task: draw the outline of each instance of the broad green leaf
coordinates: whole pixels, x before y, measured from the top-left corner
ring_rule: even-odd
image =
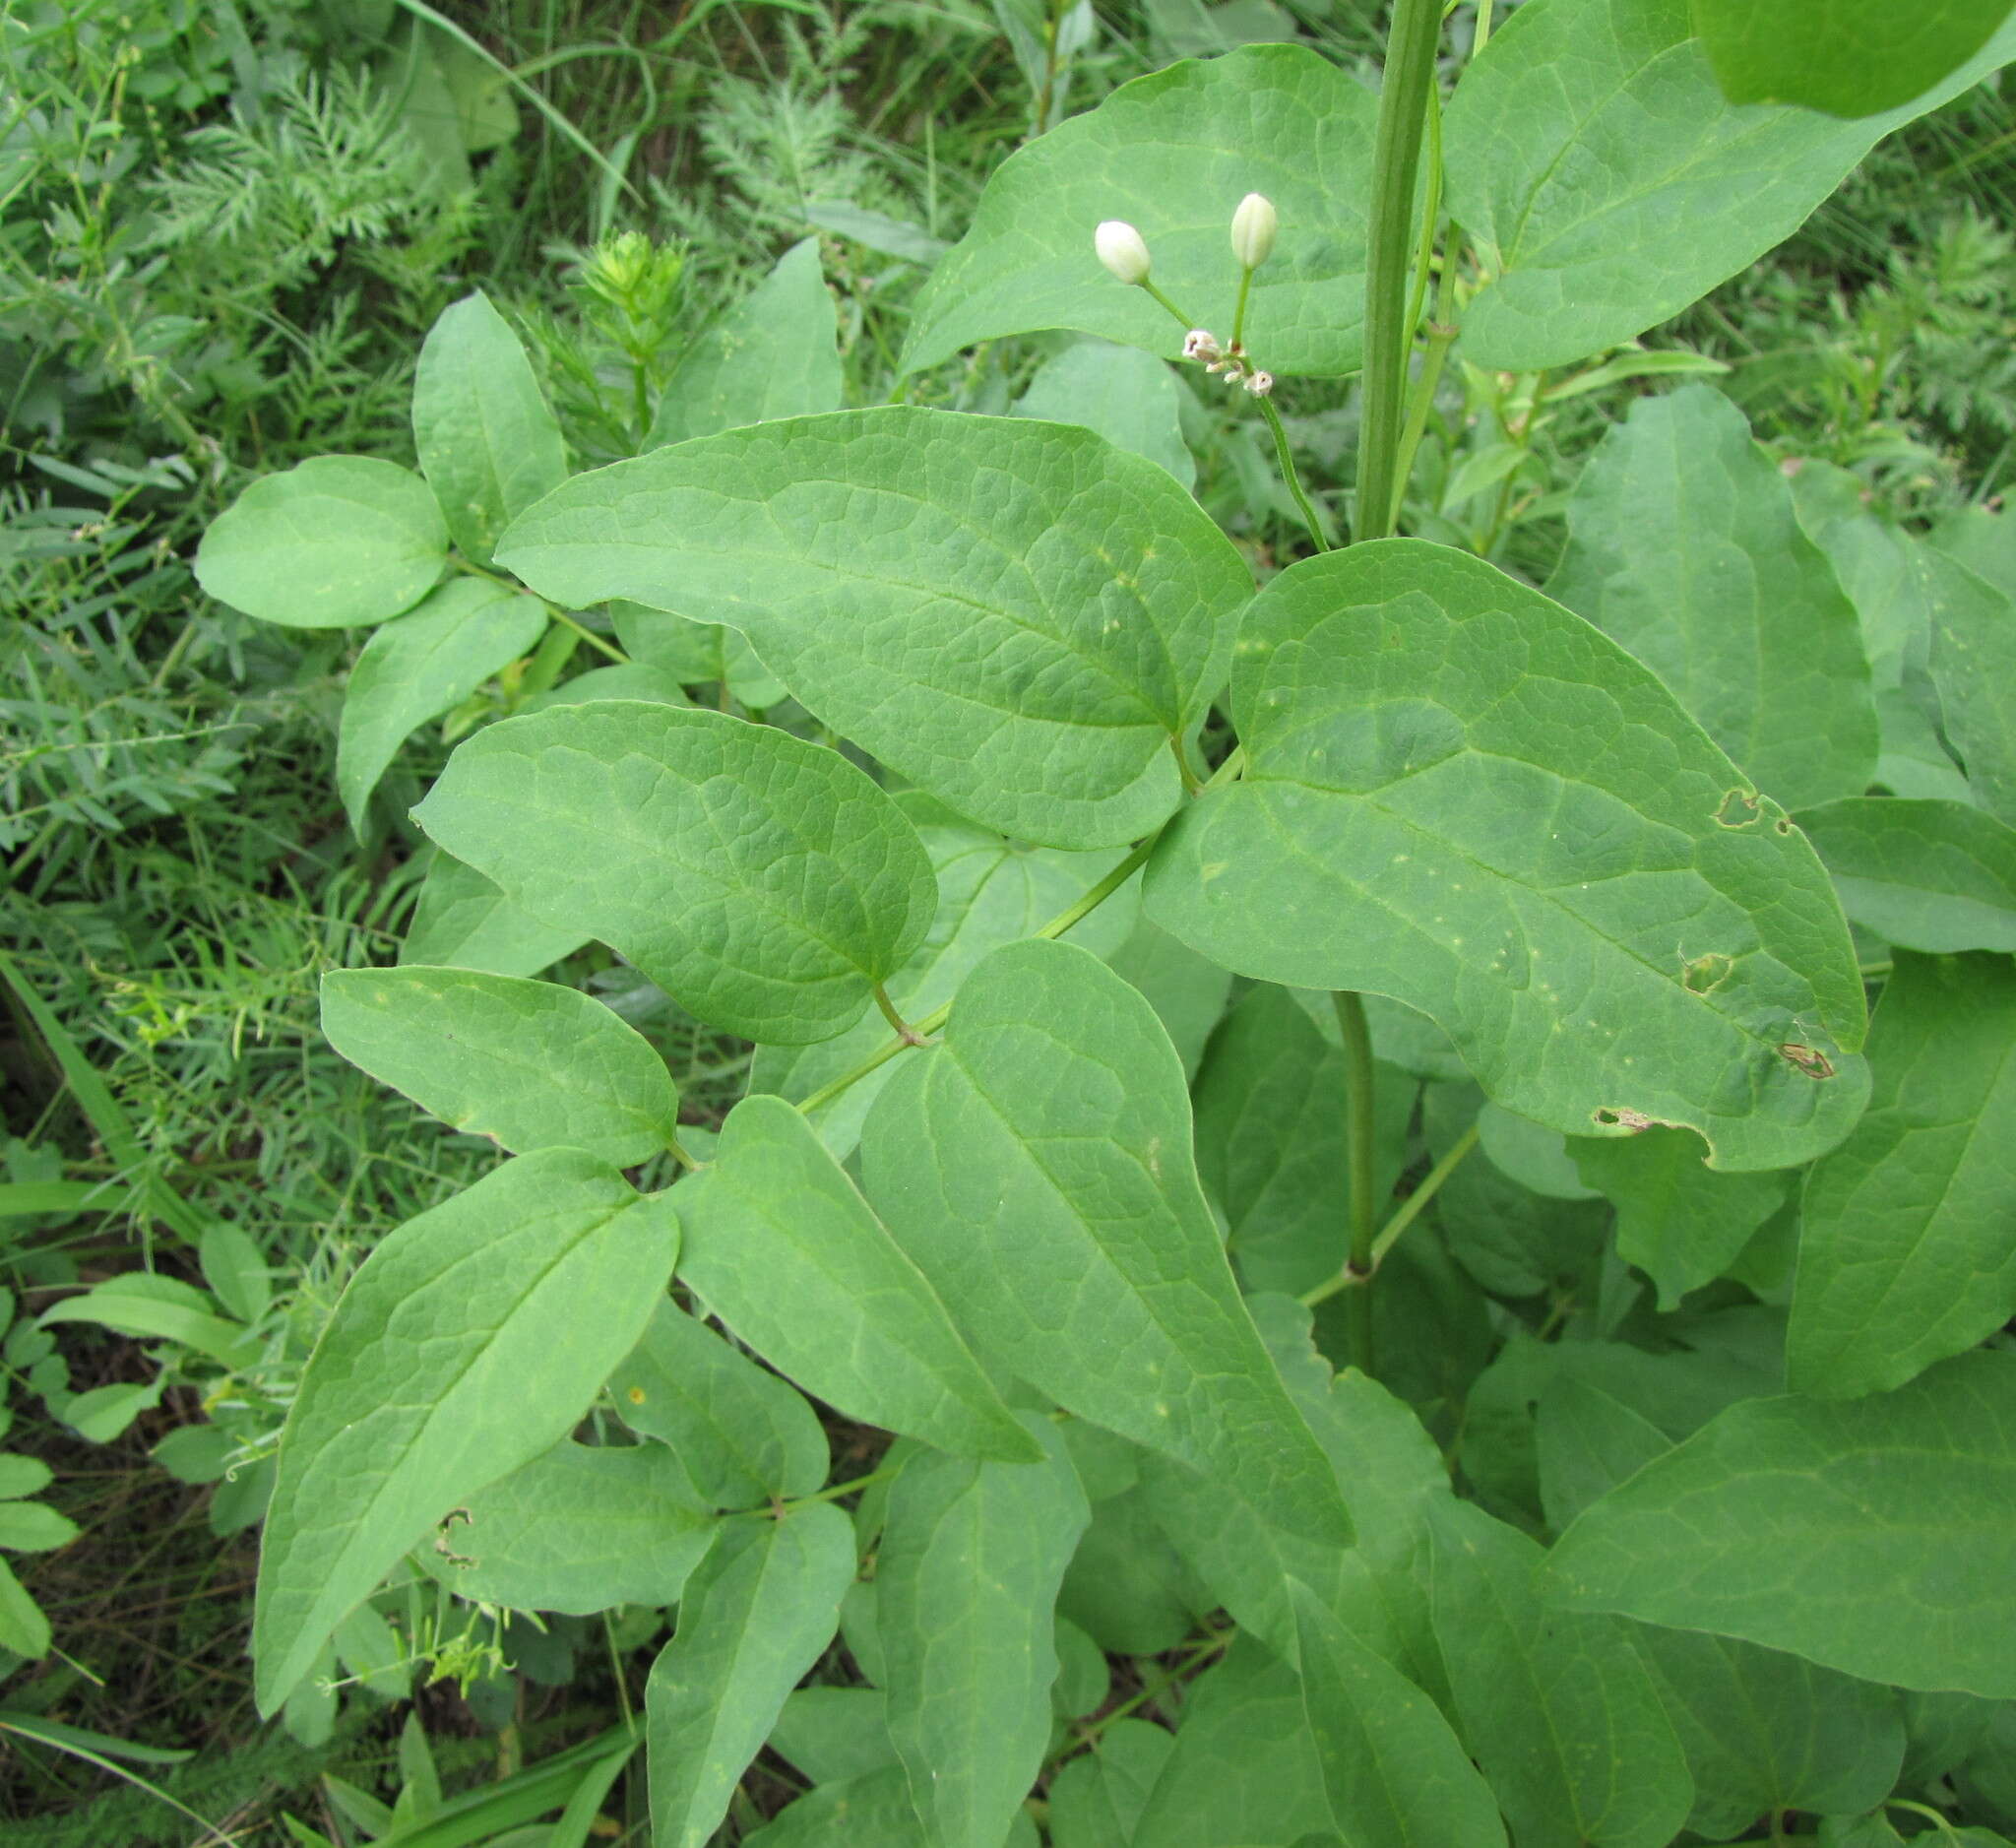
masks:
[[[876,1566],[877,1602],[886,1671],[888,1729],[908,1772],[914,1802],[933,1848],[997,1848],[1042,1764],[1051,1730],[1050,1689],[1058,1668],[1053,1642],[1053,1613],[1059,1583],[1091,1512],[1061,1441],[1047,1421],[1032,1414],[1027,1428],[1040,1442],[1044,1460],[1034,1464],[979,1461],[921,1450],[909,1460],[893,1486]]]
[[[786,1701],[767,1743],[771,1747],[817,1785],[856,1777],[899,1762],[887,1730],[885,1694],[875,1688],[815,1685],[798,1689]]]
[[[1247,1290],[1297,1293],[1340,1273],[1349,1242],[1350,1161],[1346,1129],[1345,1053],[1325,1040],[1292,996],[1279,987],[1263,986],[1247,994],[1220,1025],[1199,1075],[1194,1096],[1197,1162],[1203,1183],[1227,1216],[1227,1246]],[[1390,1066],[1375,1065],[1375,1199],[1389,1199],[1407,1157],[1408,1130],[1418,1085]]]
[[[40,1459],[22,1455],[0,1453],[0,1500],[20,1498],[37,1494],[53,1480],[53,1473],[48,1465]]]
[[[546,629],[546,612],[537,600],[485,580],[461,577],[439,587],[410,612],[377,628],[368,639],[351,671],[346,690],[338,741],[337,784],[353,828],[360,828],[368,797],[404,741],[416,728],[461,704],[493,675],[532,650]]]
[[[681,1463],[662,1444],[593,1448],[565,1440],[465,1500],[422,1559],[428,1569],[462,1598],[523,1610],[590,1615],[620,1604],[662,1606],[673,1604],[714,1538],[718,1518],[698,1500]]]
[[[273,1291],[271,1274],[261,1247],[239,1228],[220,1220],[207,1225],[199,1242],[199,1263],[206,1282],[231,1315],[246,1323],[258,1322],[272,1303]]]
[[[1979,52],[2010,11],[2011,0],[1693,0],[1693,21],[1722,91],[1734,103],[1793,103],[1846,117],[1866,116],[1909,102]]]
[[[1053,1776],[1046,1791],[1051,1848],[1130,1848],[1141,1814],[1172,1752],[1175,1740],[1162,1727],[1132,1718],[1106,1724],[1088,1751],[1068,1759]]]
[[[1147,1001],[1083,948],[1036,939],[991,953],[962,986],[942,1045],[915,1056],[879,1098],[862,1134],[866,1193],[898,1241],[919,1264],[981,1353],[1079,1414],[1229,1486],[1286,1527],[1340,1544],[1350,1530],[1327,1460],[1289,1398],[1239,1298],[1194,1172],[1182,1067]]]
[[[1034,1464],[1041,1453],[1001,1401],[924,1275],[888,1233],[801,1114],[778,1098],[752,1095],[728,1113],[710,1168],[676,1194],[683,1237],[679,1274],[735,1334],[809,1391],[852,1419],[914,1436],[952,1452]]]
[[[1580,1177],[1566,1137],[1486,1101],[1477,1114],[1480,1152],[1501,1175],[1542,1198],[1585,1203],[1599,1194]]]
[[[1298,1628],[1298,1658],[1305,1715],[1333,1816],[1354,1848],[1482,1848],[1505,1841],[1496,1802],[1434,1702],[1390,1665],[1351,1636],[1306,1585],[1290,1583]]]
[[[988,952],[1029,937],[1090,891],[1119,859],[1113,852],[1075,854],[1018,844],[962,820],[914,792],[895,798],[916,826],[935,869],[939,901],[930,926],[909,961],[886,985],[901,1016],[920,1020],[951,1000],[965,978]],[[758,1049],[749,1087],[802,1102],[881,1050],[892,1035],[878,1011],[836,1038],[807,1047]],[[868,1109],[898,1068],[886,1063],[809,1114],[823,1140],[843,1160],[854,1150]],[[1109,959],[1127,939],[1139,915],[1139,882],[1133,882],[1071,929],[1070,940]]]
[[[536,590],[577,605],[616,597],[734,626],[816,717],[966,816],[1027,841],[1079,849],[1128,844],[1166,817],[1181,794],[1172,746],[1204,714],[1226,671],[1232,615],[1251,592],[1249,569],[1208,516],[1165,472],[1080,428],[898,406],[771,423],[677,445],[576,478],[516,523],[499,556]]]
[[[38,1660],[47,1654],[52,1640],[51,1628],[46,1617],[4,1559],[0,1559],[0,1647],[27,1660]]]
[[[1546,593],[1595,623],[1654,671],[1716,742],[1763,789],[1791,809],[1864,793],[1876,764],[1877,729],[1858,618],[1827,558],[1800,529],[1785,477],[1753,440],[1742,413],[1719,391],[1689,384],[1662,397],[1639,399],[1624,423],[1612,425],[1585,468],[1567,505],[1568,542]]]
[[[878,1848],[932,1848],[911,1800],[908,1777],[899,1763],[832,1784],[823,1784],[787,1807],[765,1826],[746,1838],[746,1848],[857,1848],[866,1843]]]
[[[1260,364],[1279,374],[1343,374],[1358,365],[1368,187],[1376,104],[1372,94],[1342,69],[1307,48],[1259,44],[1209,61],[1185,62],[1123,86],[1096,108],[1060,124],[1004,161],[987,183],[970,231],[936,269],[916,301],[901,368],[908,373],[937,364],[977,341],[1040,329],[1068,328],[1175,357],[1186,332],[1141,290],[1122,286],[1097,261],[1093,232],[1103,220],[1131,221],[1150,244],[1154,282],[1188,315],[1228,341],[1239,273],[1228,243],[1231,215],[1244,193],[1260,190],[1277,206],[1281,226],[1278,246],[1253,281],[1245,341]]]
[[[1935,523],[1927,537],[1929,543],[2005,594],[2016,598],[2016,514],[2005,507],[1994,509],[1977,506],[1950,513]]]
[[[1846,1403],[1788,1397],[1739,1402],[1584,1512],[1552,1550],[1549,1593],[1572,1610],[1620,1612],[1648,1623],[1739,1637],[1871,1681],[2007,1698],[2016,1694],[2016,1660],[2008,1648],[2016,1608],[2016,1356],[1984,1351],[1948,1360],[1898,1390]]]
[[[761,283],[685,350],[661,398],[646,446],[654,448],[766,420],[836,412],[844,393],[834,299],[823,279],[817,237],[807,237],[789,249]]]
[[[433,495],[421,478],[388,460],[326,455],[257,480],[206,531],[194,563],[198,581],[208,594],[257,618],[296,628],[333,628],[381,622],[410,609],[436,584],[447,561],[448,534]]]
[[[668,1302],[660,1302],[632,1351],[617,1364],[609,1380],[612,1399],[622,1419],[634,1430],[670,1445],[703,1500],[711,1507],[748,1509],[814,1493],[824,1484],[829,1466],[828,1447],[816,1415],[800,1395]]]
[[[702,1019],[754,1040],[808,1041],[842,1032],[868,1008],[873,986],[898,970],[928,927],[935,895],[927,860],[912,826],[873,782],[837,751],[721,714],[615,700],[559,709],[487,727],[460,746],[415,816],[444,850],[489,876],[513,902],[549,924],[585,926]]]
[[[1788,1384],[1820,1397],[1851,1396],[1900,1385],[1932,1363],[1971,1347],[2016,1313],[2016,969],[2004,955],[1925,958],[1900,951],[1876,1011],[1869,1045],[1874,1083],[1869,1109],[1846,1141],[1812,1170],[1802,1194],[1797,1270],[1787,1348]]]
[[[618,599],[608,605],[618,640],[634,662],[685,683],[724,681],[733,697],[752,713],[759,713],[787,698],[786,689],[762,663],[739,632],[717,623],[699,621]]]
[[[1446,202],[1454,218],[1484,244],[1490,280],[1465,310],[1462,348],[1478,366],[1519,371],[1561,365],[1632,338],[1689,304],[1791,234],[1883,135],[1978,82],[2016,53],[2016,32],[2009,28],[1934,89],[1886,113],[1844,122],[1793,106],[1735,106],[1723,98],[1701,42],[1692,38],[1687,0],[1528,0],[1466,69],[1445,120]]]
[[[489,565],[497,539],[511,519],[567,478],[566,445],[518,337],[479,289],[451,305],[438,317],[422,345],[413,381],[412,421],[418,458],[458,547],[476,565]]]
[[[606,699],[636,700],[678,707],[692,706],[681,683],[659,668],[635,663],[592,669],[524,701],[519,711],[530,714],[564,705],[579,705]]]
[[[1559,1533],[1583,1510],[1646,1463],[1672,1448],[1673,1438],[1610,1388],[1601,1377],[1570,1367],[1556,1372],[1542,1386],[1535,1412],[1535,1436],[1542,1502],[1549,1529]]]
[[[1653,1278],[1662,1311],[1673,1309],[1687,1293],[1726,1273],[1760,1226],[1785,1202],[1791,1179],[1784,1172],[1725,1175],[1706,1168],[1702,1140],[1691,1131],[1655,1125],[1625,1139],[1570,1138],[1569,1145],[1581,1177],[1616,1206],[1616,1252]]]
[[[1086,426],[1121,449],[1129,450],[1164,468],[1187,489],[1195,484],[1195,462],[1179,428],[1179,387],[1166,365],[1146,351],[1094,339],[1077,341],[1041,364],[1013,410],[1017,416]]]
[[[742,1774],[763,1745],[788,1693],[828,1646],[837,1628],[840,1601],[856,1568],[852,1529],[844,1512],[819,1502],[781,1517],[728,1521],[684,1588],[675,1633],[652,1666],[645,1701],[653,1841],[657,1848],[705,1848],[723,1819]]]
[[[1974,950],[2016,952],[2016,830],[1963,801],[1854,797],[1805,812],[1797,820],[1832,874],[1845,911],[1854,923],[1899,947],[1932,954]]]
[[[587,931],[545,924],[510,901],[495,884],[473,868],[434,849],[400,955],[400,964],[469,968],[503,976],[534,977],[589,941]]]
[[[558,985],[457,969],[409,965],[396,969],[338,971],[323,978],[320,1018],[324,1034],[342,1055],[458,1129],[488,1136],[513,1153],[550,1147],[580,1148],[619,1168],[641,1163],[665,1149],[676,1128],[678,1096],[661,1055],[611,1009],[584,992]]]
[[[1434,1509],[1433,1581],[1434,1622],[1464,1737],[1524,1848],[1665,1848],[1683,1823],[1694,1800],[1691,1777],[1662,1701],[1622,1625],[1600,1618],[1572,1618],[1544,1607],[1534,1582],[1544,1554],[1534,1542],[1471,1504],[1451,1501]]]
[[[1964,764],[1973,793],[1982,805],[2016,827],[2016,598],[1937,548],[1925,547],[1921,554],[1925,564],[1932,627],[1930,673],[1939,695],[1947,736]]]
[[[1137,1486],[1096,1501],[1091,1521],[1072,1558],[1056,1604],[1059,1614],[1087,1634],[1101,1650],[1117,1655],[1154,1656],[1178,1647],[1218,1606],[1219,1600],[1208,1591],[1161,1527],[1149,1496]]]
[[[1329,1833],[1334,1826],[1313,1740],[1308,1729],[1299,1680],[1290,1663],[1244,1632],[1237,1634],[1224,1663],[1188,1684],[1176,1742],[1140,1816],[1129,1848],[1229,1848],[1233,1845],[1296,1843],[1307,1833]]]
[[[1700,1130],[1719,1169],[1789,1166],[1833,1144],[1858,1115],[1866,1093],[1861,984],[1839,906],[1818,860],[1776,802],[1756,793],[1643,667],[1579,618],[1480,560],[1418,541],[1398,539],[1305,559],[1274,578],[1250,607],[1241,631],[1230,704],[1250,761],[1244,781],[1210,792],[1179,814],[1149,861],[1146,896],[1152,918],[1235,972],[1293,986],[1385,992],[1437,1020],[1495,1103],[1566,1134],[1678,1123]]]
[[[311,1357],[282,1435],[280,1471],[266,1524],[253,1624],[259,1709],[271,1715],[311,1667],[326,1638],[426,1530],[464,1500],[550,1447],[572,1429],[622,1355],[634,1345],[676,1258],[677,1224],[662,1200],[638,1197],[611,1167],[576,1150],[549,1150],[518,1158],[385,1238],[350,1281]]]
[[[0,1549],[18,1552],[45,1552],[62,1548],[77,1538],[81,1530],[76,1523],[52,1507],[37,1501],[0,1500]]]
[[[1234,980],[1230,974],[1145,919],[1139,920],[1119,947],[1103,959],[1147,998],[1161,1020],[1182,1063],[1186,1080],[1194,1078],[1210,1035],[1223,1013]],[[1074,926],[1071,940],[1092,948],[1090,933]],[[1130,895],[1138,897],[1138,883],[1129,886]]]

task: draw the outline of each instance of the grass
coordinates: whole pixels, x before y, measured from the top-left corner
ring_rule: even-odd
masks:
[[[11,125],[0,196],[0,941],[134,1125],[138,1157],[121,1159],[17,1005],[0,1037],[8,1178],[111,1180],[164,1188],[250,1239],[273,1285],[260,1365],[237,1378],[178,1351],[81,1328],[0,1349],[17,1421],[9,1441],[53,1463],[56,1502],[86,1530],[74,1546],[19,1561],[55,1625],[60,1653],[0,1683],[0,1707],[192,1758],[125,1766],[241,1844],[288,1842],[281,1813],[341,1840],[342,1780],[387,1799],[415,1766],[397,1703],[363,1696],[315,1744],[254,1724],[243,1651],[254,1539],[211,1528],[221,1487],[173,1477],[152,1454],[171,1434],[217,1423],[249,1468],[270,1444],[308,1346],[348,1272],[383,1231],[467,1184],[491,1151],[419,1118],[323,1045],[314,1018],[321,974],[394,956],[424,865],[404,809],[447,754],[442,735],[410,748],[355,840],[333,796],[334,730],[351,640],[262,628],[201,599],[186,564],[202,527],[251,475],[329,450],[410,458],[404,412],[417,338],[448,300],[481,286],[524,327],[584,457],[621,453],[625,331],[583,280],[586,254],[608,231],[639,227],[681,252],[678,280],[646,343],[680,338],[768,265],[823,204],[866,209],[938,240],[957,236],[987,174],[1030,131],[1032,89],[992,10],[968,0],[838,7],[529,0],[446,8],[487,55],[426,37],[424,7],[357,7],[383,33],[339,29],[338,9],[77,0],[14,8],[0,29],[8,84],[33,107]],[[2006,277],[2016,223],[2016,107],[1989,88],[1890,143],[1788,247],[1657,337],[1715,355],[1768,442],[1857,468],[1880,501],[1915,517],[2006,487],[2016,425]],[[566,1625],[506,1638],[522,1676],[420,1688],[415,1710],[450,1782],[501,1777],[608,1724],[641,1694],[639,1646]],[[0,1750],[0,1822],[20,1845],[196,1840],[189,1816],[96,1762],[15,1735]],[[165,1225],[136,1213],[0,1220],[0,1259],[25,1306],[142,1262],[200,1285],[201,1253]],[[1571,401],[1530,433],[1531,462],[1463,516],[1508,565],[1541,576],[1559,543],[1558,496],[1631,386]],[[852,403],[883,399],[919,265],[829,236]],[[1212,407],[1197,415],[1201,498],[1267,561],[1295,535],[1254,425]],[[745,1056],[592,951],[565,972],[610,995],[666,1053],[702,1127],[734,1098]],[[1179,51],[1152,9],[1115,8],[1069,81],[1072,109]],[[1465,452],[1520,415],[1492,381],[1450,378],[1432,417],[1419,479],[1442,483]],[[1355,420],[1349,389],[1315,384],[1283,395],[1312,486],[1345,486]],[[1004,407],[1033,350],[993,349],[916,385],[929,401]],[[88,1443],[60,1420],[74,1393],[159,1378],[161,1398],[107,1443]],[[1376,53],[1375,8],[1287,9],[1321,48],[1348,62]],[[428,1612],[415,1596],[391,1602],[410,1655]]]

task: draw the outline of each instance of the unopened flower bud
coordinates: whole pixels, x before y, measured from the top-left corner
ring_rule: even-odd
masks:
[[[1151,258],[1146,242],[1133,224],[1119,221],[1106,221],[1097,226],[1095,237],[1096,248],[1100,261],[1117,280],[1129,286],[1141,286],[1150,276]]]
[[[1278,225],[1276,210],[1266,197],[1257,193],[1250,193],[1241,200],[1233,216],[1230,231],[1231,246],[1236,259],[1244,270],[1251,271],[1265,263],[1274,247]]]

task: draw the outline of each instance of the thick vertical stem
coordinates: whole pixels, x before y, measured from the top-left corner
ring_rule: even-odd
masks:
[[[1370,1284],[1374,1265],[1373,1247],[1376,1235],[1374,1071],[1369,1030],[1361,998],[1356,992],[1339,991],[1333,996],[1345,1053],[1350,1235],[1346,1272],[1353,1280],[1348,1308],[1354,1362],[1369,1375],[1374,1370]]]
[[[1364,356],[1354,540],[1362,541],[1389,536],[1412,333],[1407,314],[1414,248],[1414,209],[1423,125],[1433,83],[1442,10],[1441,0],[1395,0],[1387,44],[1371,179],[1372,210],[1369,229],[1363,326]]]

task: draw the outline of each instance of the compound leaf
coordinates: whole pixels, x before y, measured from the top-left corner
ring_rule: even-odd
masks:
[[[880,1632],[886,1666],[889,1731],[909,1774],[914,1804],[935,1848],[997,1848],[1042,1764],[1052,1725],[1050,1690],[1058,1669],[1052,1626],[1058,1586],[1091,1513],[1061,1439],[1047,1420],[1032,1416],[1025,1427],[1043,1456],[1036,1465],[979,1461],[921,1451],[910,1458],[892,1489],[875,1569]]]
[[[1175,357],[1185,332],[1140,289],[1125,287],[1102,267],[1094,251],[1094,228],[1107,219],[1132,222],[1150,244],[1157,287],[1228,340],[1238,276],[1228,242],[1232,212],[1246,192],[1261,191],[1277,206],[1282,229],[1273,258],[1253,277],[1247,342],[1261,364],[1280,374],[1343,374],[1358,366],[1369,175],[1376,107],[1371,93],[1332,62],[1301,46],[1250,45],[1210,61],[1185,61],[1123,86],[1094,109],[1060,124],[1013,156],[990,178],[968,234],[936,268],[914,306],[903,371],[935,365],[976,341],[1040,329],[1068,328]]]
[[[488,566],[498,538],[511,519],[566,478],[566,445],[518,337],[479,289],[443,310],[423,342],[413,381],[412,421],[418,459],[456,544],[473,563]]]
[[[808,1041],[839,1034],[868,1008],[874,985],[898,970],[928,927],[936,889],[916,832],[881,789],[837,751],[727,716],[629,700],[562,707],[490,726],[461,745],[415,815],[438,844],[493,880],[511,900],[545,923],[588,928],[699,1017],[754,1040]]]
[[[1546,593],[1595,623],[1658,675],[1682,706],[1758,786],[1791,809],[1864,793],[1877,761],[1877,725],[1858,615],[1827,558],[1800,529],[1785,477],[1753,440],[1742,413],[1717,390],[1695,384],[1634,404],[1625,422],[1611,426],[1581,475],[1568,504],[1568,543]]]
[[[866,1194],[983,1354],[1076,1413],[1226,1483],[1288,1529],[1339,1542],[1350,1530],[1328,1461],[1289,1397],[1238,1295],[1195,1175],[1182,1065],[1147,1000],[1086,950],[1040,938],[1003,948],[985,959],[961,988],[942,1045],[916,1056],[879,1098],[862,1134]]]
[[[1241,630],[1230,704],[1249,758],[1245,780],[1208,793],[1176,817],[1150,860],[1145,897],[1155,920],[1227,968],[1286,985],[1387,993],[1437,1020],[1490,1096],[1509,1110],[1570,1135],[1672,1122],[1699,1130],[1718,1169],[1794,1165],[1840,1140],[1866,1097],[1861,982],[1838,904],[1819,861],[1777,804],[1755,793],[1647,669],[1579,618],[1476,557],[1407,539],[1359,545],[1292,565],[1256,598]]]
[[[661,1198],[640,1198],[610,1166],[576,1150],[545,1150],[510,1161],[453,1199],[410,1220],[381,1242],[348,1284],[309,1362],[282,1436],[279,1471],[265,1529],[253,1622],[259,1708],[271,1715],[309,1670],[330,1634],[410,1547],[456,1505],[550,1447],[574,1427],[616,1363],[636,1341],[676,1258],[677,1224]]]
[[[547,627],[546,611],[536,599],[481,579],[458,578],[436,589],[416,608],[375,629],[365,643],[346,683],[338,738],[337,785],[353,829],[360,829],[367,799],[406,738],[420,726],[461,704],[494,674],[533,650]]]
[[[194,563],[197,580],[209,595],[259,619],[296,628],[334,628],[382,622],[410,608],[436,584],[447,561],[448,533],[433,495],[421,478],[388,460],[326,455],[257,480],[206,531]]]
[[[1869,1049],[1874,1081],[1869,1109],[1843,1144],[1814,1167],[1802,1195],[1797,1268],[1787,1346],[1788,1382],[1794,1389],[1829,1398],[1899,1386],[1930,1364],[1973,1346],[2016,1312],[2016,967],[1999,954],[1929,959],[1900,951],[1874,1017]]]
[[[1620,1612],[1648,1623],[1739,1637],[1880,1684],[2016,1697],[2016,1662],[2006,1644],[2016,1623],[2016,1356],[1981,1350],[1944,1362],[1896,1391],[1841,1403],[1795,1396],[1739,1401],[1584,1511],[1555,1546],[1549,1560],[1550,1594],[1572,1610]]]
[[[1445,120],[1449,210],[1491,250],[1490,281],[1470,303],[1463,322],[1463,350],[1477,365],[1519,371],[1562,365],[1632,338],[1689,304],[1791,234],[1884,135],[1975,84],[2016,53],[2016,29],[2009,26],[1936,87],[1884,113],[1846,122],[1792,106],[1735,106],[1721,95],[1704,46],[1692,36],[1687,0],[1532,0],[1507,20],[1466,69]]]
[[[654,1663],[646,1691],[646,1728],[654,1848],[705,1848],[722,1821],[742,1774],[764,1744],[788,1693],[824,1651],[838,1627],[840,1601],[855,1573],[852,1523],[829,1503],[815,1503],[779,1518],[733,1520],[722,1525],[713,1547],[684,1588],[675,1633]]]
[[[547,1147],[578,1147],[618,1168],[639,1164],[663,1150],[676,1131],[677,1092],[659,1052],[613,1011],[588,994],[559,985],[458,969],[408,965],[395,969],[333,972],[322,981],[321,1024],[326,1037],[344,1056],[456,1128],[490,1137],[513,1153]]]
[[[1166,472],[1081,428],[899,406],[774,422],[679,444],[574,479],[514,525],[499,557],[543,594],[579,605],[616,597],[739,629],[792,693],[821,720],[968,817],[1028,841],[1080,849],[1124,844],[1155,827],[1178,801],[1181,782],[1171,744],[1202,718],[1224,675],[1232,615],[1251,592],[1249,570],[1214,523]]]
[[[889,1234],[800,1113],[779,1098],[747,1097],[728,1114],[709,1170],[677,1193],[683,1238],[679,1274],[737,1335],[805,1388],[847,1415],[959,1453],[1034,1464],[1041,1453],[1000,1400],[926,1278]]]

